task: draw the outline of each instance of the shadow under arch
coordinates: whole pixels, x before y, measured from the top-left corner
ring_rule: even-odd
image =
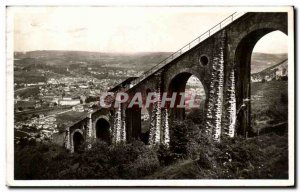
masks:
[[[82,131],[78,130],[75,130],[72,135],[73,145],[73,150],[74,152],[78,152],[78,151],[82,145],[84,141],[84,139]]]
[[[272,32],[276,31],[280,31],[284,34],[287,35],[286,31],[282,29],[272,28],[261,28],[250,32],[243,38],[241,40],[238,44],[236,50],[235,49],[234,61],[236,68],[236,97],[237,109],[239,112],[237,115],[237,134],[245,136],[251,135],[251,101],[250,103],[251,95],[251,58],[253,50],[257,42],[266,35]],[[241,110],[239,110],[244,103],[245,107]]]
[[[111,125],[108,118],[103,117],[105,116],[100,116],[95,122],[95,124],[96,138],[109,144],[111,143],[111,135],[110,131]]]

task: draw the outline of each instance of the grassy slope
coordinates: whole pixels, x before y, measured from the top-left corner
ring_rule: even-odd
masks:
[[[282,122],[287,121],[288,109],[288,105],[286,100],[288,93],[288,81],[271,81],[269,82],[263,82],[251,83],[251,96],[252,102],[251,100],[252,127],[255,133],[259,129],[266,126],[271,125]]]
[[[218,147],[223,151],[231,154],[232,161],[230,162],[223,159],[222,158],[222,155],[214,158],[222,159],[214,166],[209,167],[205,166],[200,161],[188,159],[184,160],[181,160],[169,166],[163,167],[151,175],[149,175],[144,179],[227,179],[249,179],[253,178],[258,179],[282,179],[288,177],[288,147],[287,136],[279,136],[274,134],[270,134],[248,139],[240,139],[232,144],[231,145],[227,144]]]
[[[19,89],[14,92],[15,96],[19,95],[18,96],[26,98],[32,96],[36,96],[39,92],[39,87],[37,86],[31,86],[33,87],[28,87]]]

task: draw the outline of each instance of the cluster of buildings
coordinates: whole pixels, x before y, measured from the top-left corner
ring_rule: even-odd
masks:
[[[34,140],[39,142],[45,140],[51,140],[53,133],[57,133],[58,132],[56,120],[55,116],[48,116],[40,115],[39,117],[35,117],[25,122],[17,122],[15,123],[16,137],[15,136],[16,143],[18,143],[20,139]],[[18,132],[22,133],[23,135],[22,137],[18,136]]]
[[[79,78],[65,77],[58,80],[59,79],[54,79],[52,78],[47,81],[47,86],[44,86],[40,87],[40,91],[39,95],[41,99],[54,105],[69,106],[79,105],[80,104],[85,103],[87,96],[95,96],[100,94],[100,90],[97,89],[94,84],[95,80],[89,81],[88,80],[90,79]]]
[[[61,125],[69,121],[68,118],[64,121],[64,117],[71,116],[66,113],[61,115],[61,111],[71,111],[68,113],[84,113],[92,110],[98,106],[98,101],[90,100],[86,104],[87,98],[91,97],[95,98],[99,96],[101,92],[105,91],[119,82],[120,78],[108,78],[98,79],[92,76],[75,76],[73,77],[67,76],[56,78],[50,78],[45,82],[41,82],[26,84],[22,83],[15,84],[15,87],[30,91],[27,87],[36,87],[36,93],[32,94],[26,94],[27,96],[15,94],[15,112],[25,112],[24,115],[26,115],[27,111],[30,112],[37,110],[41,110],[44,115],[48,114],[48,117],[41,114],[37,115],[28,115],[23,119],[15,121],[15,139],[16,143],[19,143],[21,139],[32,140],[39,142],[46,140],[52,140],[52,136],[60,131]],[[126,71],[116,70],[118,71],[108,70],[105,73],[112,76],[129,76],[136,75],[136,71],[132,70]],[[105,76],[104,72],[97,72],[89,68],[90,74],[97,75],[101,74]],[[149,119],[149,117],[145,115],[145,119]]]
[[[29,83],[23,84],[25,88],[26,87],[37,86],[39,86],[45,85],[45,82],[38,82],[36,83]]]
[[[66,105],[68,106],[72,106],[79,105],[81,103],[81,99],[77,98],[67,97],[63,97],[60,99],[55,99],[57,100],[53,101],[59,105],[66,106]],[[82,102],[84,102],[83,100]]]

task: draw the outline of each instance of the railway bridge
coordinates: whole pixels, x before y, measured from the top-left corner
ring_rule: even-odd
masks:
[[[135,78],[130,78],[109,91],[117,92],[123,91],[132,95],[139,91],[144,97],[147,93],[155,91],[159,95],[163,92],[171,93],[184,91],[187,81],[191,75],[196,76],[201,82],[204,88],[206,94],[205,107],[205,127],[215,141],[220,141],[222,137],[233,137],[238,134],[246,136],[250,130],[250,118],[251,108],[249,100],[250,96],[250,67],[252,50],[259,39],[270,32],[278,30],[288,35],[287,18],[287,12],[249,12],[245,13],[235,13],[226,18],[215,26],[180,49],[139,77]],[[65,135],[65,145],[71,152],[76,151],[79,145],[83,142],[88,142],[96,139],[100,139],[110,143],[125,142],[130,142],[132,139],[141,137],[141,109],[137,107],[128,108],[128,103],[123,103],[117,108],[102,108],[92,112],[86,117],[67,129]],[[184,108],[173,108],[171,109],[159,107],[159,100],[151,106],[150,118],[151,120],[148,142],[150,144],[161,143],[168,144],[169,140],[169,122],[173,119],[184,119]]]

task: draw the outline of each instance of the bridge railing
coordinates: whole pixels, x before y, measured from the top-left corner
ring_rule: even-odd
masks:
[[[246,13],[239,12],[235,12],[226,18],[210,29],[187,44],[177,51],[173,53],[165,59],[147,71],[143,73],[140,77],[132,81],[130,87],[132,87],[136,85],[152,74],[160,69],[173,60],[177,58],[184,53],[188,51],[203,41],[222,29]]]

